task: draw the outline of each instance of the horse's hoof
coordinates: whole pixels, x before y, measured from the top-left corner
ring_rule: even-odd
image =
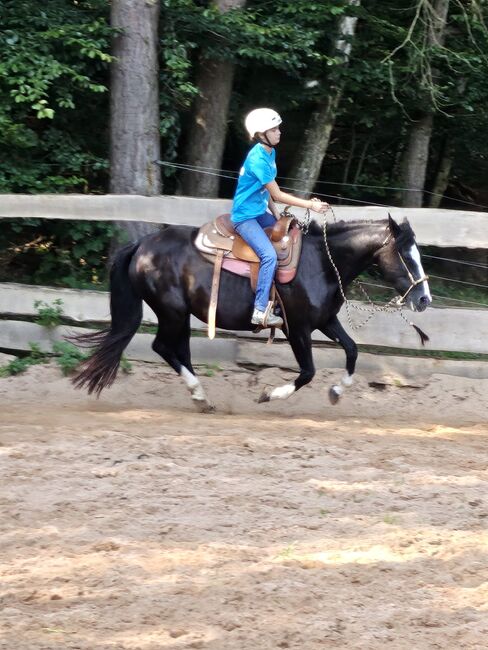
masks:
[[[338,402],[341,396],[342,392],[338,386],[332,386],[329,390],[329,400],[332,405],[336,405]]]
[[[195,400],[194,402],[196,407],[200,413],[208,414],[213,413],[216,411],[216,406],[206,401],[200,400]]]
[[[270,396],[269,392],[265,389],[258,398],[257,403],[262,403],[271,401],[270,400]]]

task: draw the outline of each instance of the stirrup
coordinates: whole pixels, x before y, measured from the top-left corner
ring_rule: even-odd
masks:
[[[254,308],[254,310],[251,321],[252,324],[260,326],[262,329],[270,327],[277,327],[281,328],[283,325],[283,319],[272,312],[273,302],[270,301],[265,311],[264,312]]]

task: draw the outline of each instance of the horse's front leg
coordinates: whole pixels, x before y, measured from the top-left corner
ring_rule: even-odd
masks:
[[[300,368],[300,373],[293,383],[283,385],[273,389],[269,388],[264,390],[258,400],[259,403],[277,399],[286,399],[302,387],[310,382],[313,378],[315,374],[315,369],[313,361],[312,352],[311,334],[310,331],[302,330],[298,332],[294,331],[289,334],[288,339]]]
[[[326,326],[320,329],[327,337],[341,345],[346,354],[346,373],[341,380],[340,384],[333,385],[329,390],[329,399],[332,404],[337,404],[345,388],[351,385],[353,381],[352,377],[354,373],[358,354],[357,346],[353,339],[347,334],[336,316],[334,316],[327,322]]]

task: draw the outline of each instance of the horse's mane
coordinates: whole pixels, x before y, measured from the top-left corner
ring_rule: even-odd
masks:
[[[355,231],[355,232],[366,230],[368,226],[384,227],[388,225],[388,219],[357,219],[348,221],[343,220],[332,222],[327,222],[327,236],[330,237],[338,236]],[[399,234],[395,238],[398,246],[406,245],[416,238],[409,222],[405,218],[398,226],[400,230]],[[310,222],[308,233],[313,236],[323,236],[323,225],[314,220]]]
[[[359,219],[346,221],[342,220],[331,222],[327,221],[327,234],[331,236],[338,235],[355,230],[363,230],[369,225],[375,225],[380,224],[384,227],[388,220]],[[323,225],[314,220],[310,222],[308,233],[314,236],[323,235]]]

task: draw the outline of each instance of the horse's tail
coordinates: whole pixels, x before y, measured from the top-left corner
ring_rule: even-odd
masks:
[[[70,340],[82,347],[95,347],[93,354],[81,364],[77,373],[72,379],[72,383],[78,388],[87,387],[88,393],[96,392],[97,396],[105,387],[109,387],[115,380],[123,351],[135,334],[142,321],[143,307],[142,299],[134,290],[131,284],[128,271],[129,265],[138,245],[131,243],[119,251],[114,260],[110,274],[110,300],[111,322],[110,327],[97,332],[71,337]]]

